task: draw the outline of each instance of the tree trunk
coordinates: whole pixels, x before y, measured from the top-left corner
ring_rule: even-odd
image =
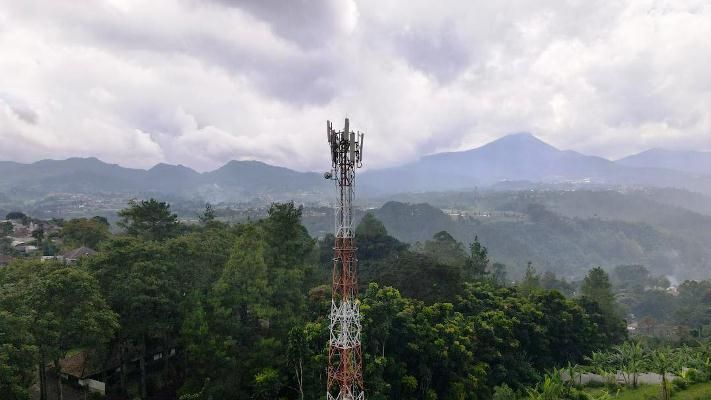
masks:
[[[669,400],[669,397],[666,377],[666,373],[663,373],[662,376],[662,400]]]
[[[304,400],[304,395],[303,382],[304,378],[303,363],[301,357],[299,360],[299,366],[295,367],[296,371],[298,387],[299,392],[301,400]]]
[[[55,368],[55,372],[57,375],[56,387],[57,393],[57,400],[63,400],[62,380],[61,375],[61,368],[59,363],[59,359],[55,359],[54,364]]]
[[[162,370],[164,376],[167,371],[171,384],[175,382],[179,379],[176,369],[173,368],[174,364],[171,359],[170,352],[171,346],[169,345],[169,341],[167,337],[163,337],[163,345],[162,356],[163,366]]]
[[[122,341],[120,345],[120,380],[121,392],[123,395],[127,395],[126,382],[126,367],[127,369],[126,362],[126,346],[125,341]]]
[[[41,400],[47,400],[47,395],[46,372],[46,362],[43,348],[40,351],[40,356],[38,368],[39,372],[40,399]]]
[[[145,335],[141,335],[141,354],[139,362],[140,366],[141,382],[140,381],[141,387],[141,399],[147,399],[147,394],[146,371],[145,361],[146,353],[146,344]]]

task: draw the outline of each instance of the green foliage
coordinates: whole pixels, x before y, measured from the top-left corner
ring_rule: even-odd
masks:
[[[382,237],[388,234],[386,229],[383,223],[376,218],[372,213],[366,213],[361,220],[356,229],[355,233],[357,238],[362,239],[369,237]]]
[[[70,349],[101,346],[108,342],[118,326],[116,315],[106,303],[95,278],[87,272],[76,267],[50,262],[27,261],[13,264],[0,277],[0,309],[4,310],[0,316],[0,358],[14,359],[10,369],[0,368],[0,373],[10,375],[8,379],[10,392],[18,398],[23,398],[27,385],[34,377],[34,371],[29,372],[30,364],[38,363],[44,367],[47,361],[53,361],[55,367]],[[13,330],[6,335],[1,333],[8,328]],[[46,381],[40,380],[40,385],[43,389]]]
[[[648,369],[662,376],[661,385],[661,393],[660,400],[669,400],[671,396],[671,389],[668,374],[678,373],[684,366],[681,362],[680,353],[676,352],[669,348],[662,348],[651,351],[648,357],[648,360],[646,365]]]
[[[169,204],[152,199],[137,201],[132,199],[129,203],[129,207],[118,212],[118,216],[122,219],[117,224],[125,230],[127,234],[147,240],[152,240],[159,241],[173,236],[177,233],[178,227],[177,215],[172,213]]]
[[[153,200],[133,204],[121,213],[126,234],[102,239],[100,253],[70,267],[46,263],[24,264],[0,270],[0,305],[19,310],[0,322],[13,328],[7,343],[0,342],[0,357],[32,359],[27,365],[18,362],[16,370],[0,369],[0,374],[11,375],[21,390],[34,375],[30,364],[39,362],[38,352],[55,362],[70,346],[119,351],[122,362],[150,359],[151,350],[177,348],[178,356],[147,366],[143,360],[137,373],[121,377],[128,382],[119,389],[121,373],[114,373],[109,391],[121,397],[147,397],[160,386],[179,387],[178,396],[184,399],[239,399],[248,398],[309,399],[323,396],[331,299],[323,266],[330,264],[332,237],[320,240],[318,250],[301,222],[302,209],[291,203],[272,205],[265,220],[232,226],[211,219],[198,226],[179,228],[167,205]],[[577,362],[610,345],[621,320],[603,317],[599,304],[589,298],[567,299],[559,293],[541,288],[541,278],[532,268],[531,277],[539,280],[534,289],[505,286],[505,267],[494,262],[490,279],[482,279],[490,263],[488,250],[476,238],[467,252],[448,232],[441,232],[415,252],[391,236],[374,216],[365,216],[356,233],[362,275],[372,282],[361,295],[362,343],[367,397],[373,399],[509,399],[540,380],[543,371]],[[68,221],[70,237],[73,225],[107,226],[94,219]],[[70,292],[91,300],[91,304],[70,299]],[[70,320],[82,329],[71,327]]]
[[[29,388],[35,379],[34,359],[37,353],[37,348],[33,343],[30,332],[30,320],[25,316],[16,314],[6,310],[17,310],[16,306],[0,293],[0,331],[0,393],[3,399],[12,400],[26,400],[30,398]],[[0,287],[3,291],[8,289],[4,287]]]
[[[494,262],[492,265],[491,280],[495,285],[500,286],[506,286],[507,282],[507,274],[506,265],[500,263]]]
[[[540,278],[540,285],[545,289],[552,290],[556,290],[568,297],[573,296],[575,289],[573,285],[564,279],[558,279],[554,273],[550,271],[546,271]]]
[[[492,400],[518,400],[519,396],[505,383],[500,386],[497,386],[494,390],[494,392]]]
[[[204,388],[204,395],[216,398],[274,398],[286,394],[322,392],[324,383],[318,386],[319,371],[323,362],[322,351],[327,336],[323,336],[324,325],[306,322],[306,280],[310,272],[308,261],[312,255],[314,243],[301,224],[301,209],[290,203],[272,205],[269,218],[259,222],[237,226],[229,255],[220,273],[214,276],[212,285],[204,291],[193,291],[189,298],[181,330],[182,343],[185,347],[190,373],[181,391],[185,394],[197,392],[206,378],[210,378],[210,385]],[[213,222],[209,224],[206,232],[215,232],[225,228]]]
[[[371,213],[367,213],[362,219],[355,231],[355,238],[357,245],[357,256],[359,260],[359,282],[363,290],[367,288],[369,283],[380,280],[380,273],[394,262],[400,254],[406,251],[408,246],[388,234],[382,222],[376,219]],[[324,242],[328,241],[330,244],[323,246],[326,254],[321,260],[325,264],[329,266],[332,262],[332,243],[333,237],[331,234]]]
[[[463,268],[467,262],[468,257],[461,243],[457,241],[446,231],[440,231],[434,235],[432,239],[425,242],[420,251],[443,264]],[[481,263],[487,261],[485,249],[477,251],[483,251],[483,254],[472,254],[473,257],[477,257],[477,260],[471,259],[472,263],[476,262]],[[481,268],[481,265],[471,265],[471,273],[474,274],[474,268]]]
[[[477,235],[469,247],[470,253],[465,264],[465,276],[471,279],[483,279],[488,273],[487,269],[489,265],[488,250],[479,241]]]
[[[98,248],[99,243],[109,238],[109,227],[105,219],[93,218],[79,218],[70,220],[65,222],[62,229],[62,238],[67,247],[74,248],[84,246],[94,249]]]
[[[651,280],[651,275],[648,269],[642,265],[619,265],[614,268],[612,275],[615,285],[620,288],[629,289],[643,289]]]
[[[601,267],[597,267],[590,270],[588,274],[583,281],[581,288],[581,294],[595,301],[607,312],[614,313],[614,296],[611,289],[611,285],[608,274]]]
[[[619,325],[620,317],[620,313],[618,305],[615,300],[608,274],[600,267],[592,268],[583,281],[581,287],[581,292],[583,299],[588,299],[597,305],[585,304],[589,310],[598,307],[602,322],[609,327],[613,327]],[[583,305],[588,301],[583,300]],[[611,339],[616,340],[612,336]]]
[[[667,274],[671,265],[679,266],[679,272],[689,276],[705,276],[708,266],[704,260],[710,259],[708,248],[700,238],[708,236],[709,217],[677,210],[664,209],[681,219],[644,212],[644,218],[629,218],[628,215],[640,212],[639,208],[650,206],[650,201],[640,206],[630,199],[622,212],[606,199],[599,199],[615,216],[606,218],[596,218],[591,210],[595,210],[600,206],[594,201],[598,196],[621,195],[612,191],[599,192],[583,191],[553,191],[544,190],[531,192],[501,192],[454,194],[433,194],[413,195],[415,201],[429,200],[436,206],[390,202],[373,212],[384,224],[392,236],[409,243],[422,242],[443,229],[460,241],[468,241],[475,236],[487,247],[489,258],[509,266],[512,278],[519,279],[523,275],[527,261],[532,261],[540,271],[551,271],[560,276],[582,278],[591,265],[607,266],[640,264],[646,266],[654,274]],[[518,217],[469,217],[453,220],[438,208],[458,208],[464,204],[472,205],[476,211],[483,210],[501,214],[513,213]],[[551,204],[545,209],[527,209],[530,203]],[[552,208],[566,216],[551,213]],[[472,196],[463,202],[459,197]],[[658,224],[642,223],[655,220]]]
[[[441,263],[427,254],[404,252],[389,264],[384,266],[378,271],[375,279],[382,284],[399,288],[404,295],[431,302],[451,300],[461,291],[463,282],[462,275],[462,267]]]
[[[355,235],[358,246],[358,256],[361,261],[371,263],[380,262],[394,256],[407,249],[407,245],[388,235],[384,225],[371,214],[367,213],[356,228]]]
[[[362,309],[363,316],[366,381],[374,383],[376,392],[387,398],[409,398],[414,383],[418,386],[414,392],[426,397],[428,392],[440,398],[459,398],[459,394],[467,393],[464,399],[474,392],[486,399],[493,395],[493,388],[505,383],[519,389],[538,380],[540,370],[581,361],[586,354],[605,346],[604,335],[588,317],[580,306],[556,292],[543,292],[530,296],[523,296],[516,288],[496,288],[489,283],[467,284],[454,303],[437,303],[429,305],[403,296],[393,288],[371,285],[363,298]]]
[[[562,380],[558,374],[546,375],[542,383],[533,388],[528,390],[528,398],[531,400],[561,400],[566,398],[565,393],[565,386]]]
[[[208,224],[215,221],[216,219],[216,212],[214,208],[211,203],[206,203],[203,212],[198,215],[198,217],[199,221],[203,224]]]
[[[663,346],[655,347],[640,342],[632,341],[615,347],[610,351],[595,352],[588,359],[588,370],[608,378],[608,386],[619,393],[621,388],[625,398],[632,398],[634,392],[639,396],[649,391],[645,389],[640,391],[634,390],[638,387],[637,376],[642,373],[651,372],[661,377],[658,392],[659,396],[651,396],[647,398],[667,400],[672,397],[672,389],[676,392],[685,391],[694,384],[708,381],[707,373],[709,365],[706,343],[701,343],[695,348],[684,346],[673,348]],[[621,373],[624,379],[624,387],[618,387],[614,381],[614,377],[617,373]],[[678,396],[675,392],[673,398],[690,398],[685,395]]]
[[[628,335],[626,322],[617,316],[617,314],[609,314],[604,311],[597,302],[587,297],[583,296],[573,300],[584,309],[590,320],[594,322],[602,336],[600,340],[608,345],[619,344],[626,340]]]
[[[100,253],[83,261],[82,266],[93,273],[97,278],[104,294],[112,309],[119,314],[120,328],[115,338],[124,356],[122,363],[127,362],[126,357],[146,359],[150,344],[159,344],[164,348],[170,348],[174,343],[174,334],[179,330],[181,303],[185,292],[181,290],[190,282],[180,282],[179,278],[188,274],[175,267],[180,265],[169,251],[169,242],[161,243],[128,236],[118,236],[106,242]],[[141,379],[140,389],[142,397],[146,397],[147,387],[147,379],[144,363],[140,363]],[[122,386],[121,391],[125,392],[126,388]],[[132,349],[133,354],[126,354]]]
[[[528,293],[541,289],[541,279],[540,275],[533,266],[531,262],[527,262],[527,267],[523,279],[519,285],[521,289],[524,293]]]
[[[282,385],[279,372],[275,369],[270,367],[266,367],[257,372],[254,377],[254,383],[253,398],[262,400],[273,399],[278,393]]]
[[[630,304],[630,311],[637,316],[652,318],[656,320],[666,320],[670,321],[677,311],[676,306],[675,296],[665,290],[655,289],[649,289],[637,294],[634,303]],[[700,304],[697,300],[696,304]]]

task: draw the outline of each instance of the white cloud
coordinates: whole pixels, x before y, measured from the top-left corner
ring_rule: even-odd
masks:
[[[512,132],[529,131],[557,146],[614,158],[650,147],[711,149],[711,41],[711,5],[695,0],[630,0],[625,2],[545,1],[541,2],[427,1],[323,0],[285,4],[271,0],[155,1],[116,0],[88,3],[0,0],[0,159],[25,160],[92,155],[121,165],[147,167],[159,162],[180,163],[202,170],[212,169],[231,159],[258,159],[299,169],[323,170],[328,163],[323,136],[325,120],[351,116],[355,127],[367,132],[367,166],[374,167],[397,164],[431,152],[472,147]]]

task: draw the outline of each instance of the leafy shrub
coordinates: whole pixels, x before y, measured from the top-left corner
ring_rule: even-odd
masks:
[[[585,385],[586,386],[590,388],[601,388],[605,386],[605,383],[603,382],[592,380]]]
[[[673,390],[678,391],[682,391],[688,388],[689,384],[690,384],[689,380],[688,380],[684,378],[677,378],[673,380],[672,385]]]
[[[508,385],[504,384],[499,386],[494,389],[494,393],[493,400],[517,400],[518,396]]]

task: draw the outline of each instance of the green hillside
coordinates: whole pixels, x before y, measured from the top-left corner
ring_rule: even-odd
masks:
[[[707,269],[711,254],[703,240],[711,229],[711,218],[686,210],[660,205],[656,208],[667,210],[666,214],[641,211],[643,201],[626,199],[627,204],[608,203],[608,211],[600,207],[593,209],[581,200],[558,194],[546,194],[547,198],[532,197],[527,198],[510,195],[501,198],[498,205],[488,204],[497,211],[452,215],[448,215],[439,209],[427,204],[411,204],[390,202],[374,212],[392,234],[400,240],[412,243],[429,239],[437,232],[444,230],[449,232],[459,241],[470,244],[476,236],[489,248],[493,259],[508,265],[510,270],[521,272],[529,260],[540,270],[550,270],[562,276],[577,280],[590,268],[595,266],[612,267],[622,264],[640,264],[648,266],[653,273],[673,276],[677,279],[708,276]],[[573,212],[576,201],[580,204],[578,214],[591,213],[592,217],[560,215]],[[541,201],[556,207],[556,213],[536,202]],[[594,200],[600,197],[599,193],[585,193],[580,197],[590,196]],[[624,206],[638,215],[624,214]],[[618,215],[612,215],[615,209],[620,210]],[[640,222],[646,218],[653,223]],[[559,195],[557,203],[551,200]],[[486,202],[493,203],[489,197]]]

